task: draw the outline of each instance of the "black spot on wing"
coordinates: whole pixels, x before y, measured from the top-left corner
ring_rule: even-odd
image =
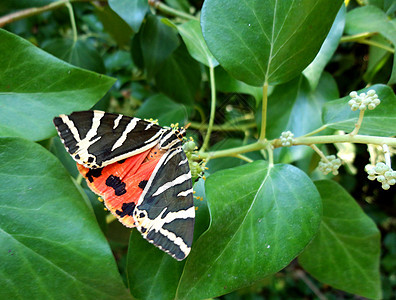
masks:
[[[127,192],[125,188],[126,184],[123,182],[122,182],[120,178],[116,176],[110,175],[106,180],[106,185],[114,189],[115,193],[116,196],[120,196],[126,193]]]
[[[127,216],[132,216],[136,205],[135,204],[134,202],[129,202],[131,203],[123,203],[122,207],[122,211],[118,210],[116,210],[116,214],[117,214],[121,217]]]
[[[119,161],[116,162],[119,164],[121,164],[125,162],[126,160],[127,159],[123,159]]]
[[[102,174],[102,172],[103,168],[98,168],[96,169],[89,169],[89,170],[86,174],[87,179],[92,183],[94,181],[94,177],[97,178],[101,176]]]
[[[147,180],[143,180],[141,181],[140,181],[138,185],[140,189],[141,188],[143,190],[147,184],[148,181]]]

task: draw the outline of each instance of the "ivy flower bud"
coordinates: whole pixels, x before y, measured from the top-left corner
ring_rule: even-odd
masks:
[[[290,147],[294,142],[295,141],[293,132],[287,131],[282,133],[280,137],[281,142],[282,146],[286,147]]]

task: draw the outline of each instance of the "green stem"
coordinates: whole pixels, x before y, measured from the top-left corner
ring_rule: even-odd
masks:
[[[354,35],[346,36],[341,37],[340,41],[341,43],[348,42],[353,42],[358,41],[363,39],[368,38],[372,36],[377,35],[377,33],[373,32],[367,32],[358,34]]]
[[[245,161],[249,163],[253,162],[253,160],[241,154],[237,154],[236,156],[235,154],[235,157]]]
[[[355,136],[358,132],[361,126],[363,119],[365,110],[361,110],[359,114],[359,117],[354,129],[350,134],[351,136]]]
[[[69,12],[70,19],[73,35],[73,39],[74,43],[76,43],[78,38],[77,32],[75,19],[73,10],[72,6],[70,2],[68,2],[65,4]]]
[[[271,144],[267,142],[266,147],[268,155],[269,166],[272,167],[274,165],[273,154],[273,148]]]
[[[81,185],[82,179],[83,177],[81,173],[79,173],[76,179],[76,182],[79,184],[77,185]]]
[[[53,2],[47,5],[40,7],[33,7],[18,11],[4,16],[0,18],[0,28],[5,26],[7,24],[26,18],[32,16],[61,7],[65,5],[70,2],[81,1],[85,1],[83,0],[58,0],[60,1]]]
[[[157,0],[149,0],[149,4],[156,9],[162,12],[172,16],[178,17],[189,20],[194,20],[199,21],[199,19],[191,15],[175,9],[164,4]]]
[[[328,159],[326,157],[322,151],[314,144],[310,145],[310,146],[325,162],[329,163]]]
[[[266,136],[266,130],[267,112],[268,94],[268,82],[266,81],[263,86],[263,90],[262,109],[262,115],[261,130],[260,134],[259,141],[264,141]]]
[[[236,124],[234,125],[227,123],[226,124],[220,125],[213,125],[212,127],[212,131],[244,131],[247,129],[256,127],[256,123],[240,124]],[[204,129],[208,129],[209,125],[196,122],[190,122],[190,128],[199,129],[199,130]]]
[[[306,137],[314,135],[326,129],[327,127],[327,125],[324,125],[304,135],[304,137]]]
[[[314,136],[310,137],[299,137],[295,139],[294,145],[305,145],[310,146],[313,144],[322,144],[345,143],[372,144],[375,145],[381,145],[386,144],[392,147],[396,147],[396,138],[374,136],[358,135],[352,136],[348,134],[343,135]],[[203,152],[199,153],[199,158],[215,158],[231,156],[236,156],[237,154],[241,154],[254,151],[258,151],[264,149],[268,149],[269,143],[273,148],[282,147],[282,145],[279,138],[271,141],[259,141],[255,143],[239,147],[228,149],[210,152]],[[271,151],[268,151],[269,155],[271,155]]]
[[[357,42],[363,44],[371,45],[385,50],[392,53],[395,53],[395,49],[383,44],[372,40],[370,40],[366,39],[378,34],[375,32],[367,32],[363,33],[349,36],[345,36],[340,39],[340,42]]]
[[[213,129],[216,105],[216,95],[215,84],[214,67],[210,65],[209,70],[210,76],[211,96],[211,106],[209,123],[207,133],[206,133],[202,147],[200,150],[202,152],[206,150],[209,144],[211,133]]]
[[[106,217],[106,224],[109,224],[115,220],[116,220],[116,217],[114,215],[110,214],[109,213]]]

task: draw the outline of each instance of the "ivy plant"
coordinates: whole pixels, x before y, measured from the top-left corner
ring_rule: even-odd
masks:
[[[0,81],[0,251],[0,299],[205,299],[209,298],[242,299],[250,293],[267,297],[331,297],[356,295],[372,299],[391,299],[396,285],[389,276],[396,274],[394,237],[389,233],[395,228],[394,216],[385,224],[375,207],[380,197],[370,197],[362,191],[370,187],[395,207],[396,170],[391,157],[396,148],[396,97],[394,91],[396,80],[396,7],[392,1],[299,0],[295,1],[259,0],[166,0],[113,0],[103,1],[59,0],[7,1],[0,3]],[[192,252],[180,263],[145,241],[137,231],[124,228],[108,214],[84,181],[57,136],[52,120],[56,115],[91,109],[97,109],[150,119],[157,119],[161,127],[176,124],[188,126],[185,148],[194,178],[196,217]],[[379,229],[387,235],[383,244]],[[381,248],[385,256],[380,264]]]

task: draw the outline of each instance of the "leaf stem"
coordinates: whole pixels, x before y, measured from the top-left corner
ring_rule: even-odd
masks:
[[[253,162],[253,160],[241,154],[237,154],[236,156],[235,154],[235,157],[245,161],[249,163]]]
[[[329,161],[321,150],[314,144],[310,145],[310,146],[325,162],[329,163]]]
[[[199,19],[191,15],[175,9],[166,5],[163,3],[157,0],[149,0],[149,5],[162,12],[168,14],[172,16],[178,17],[189,20],[194,20],[199,21]]]
[[[77,32],[75,19],[73,10],[72,6],[70,2],[68,2],[65,4],[69,12],[70,19],[73,35],[73,39],[74,45],[77,41],[78,37]]]
[[[260,134],[259,141],[264,141],[266,136],[266,129],[267,113],[268,95],[268,83],[266,80],[263,86],[263,90],[262,109],[262,115],[261,130]]]
[[[365,44],[377,47],[387,51],[391,53],[395,53],[395,49],[383,44],[372,40],[368,40],[367,38],[371,37],[377,34],[376,32],[365,32],[367,33],[363,33],[349,36],[345,36],[341,38],[340,42],[357,42],[363,44]]]
[[[306,137],[314,135],[326,129],[327,127],[327,125],[324,125],[304,135],[304,137]]]
[[[213,129],[214,120],[216,107],[216,95],[215,84],[214,67],[210,65],[209,70],[210,76],[211,96],[211,107],[210,114],[209,123],[206,135],[205,136],[203,144],[200,150],[202,152],[206,150],[209,144],[211,133]]]
[[[109,213],[111,214],[106,215],[106,224],[110,224],[111,223],[115,220],[116,220],[116,218],[113,214]]]

